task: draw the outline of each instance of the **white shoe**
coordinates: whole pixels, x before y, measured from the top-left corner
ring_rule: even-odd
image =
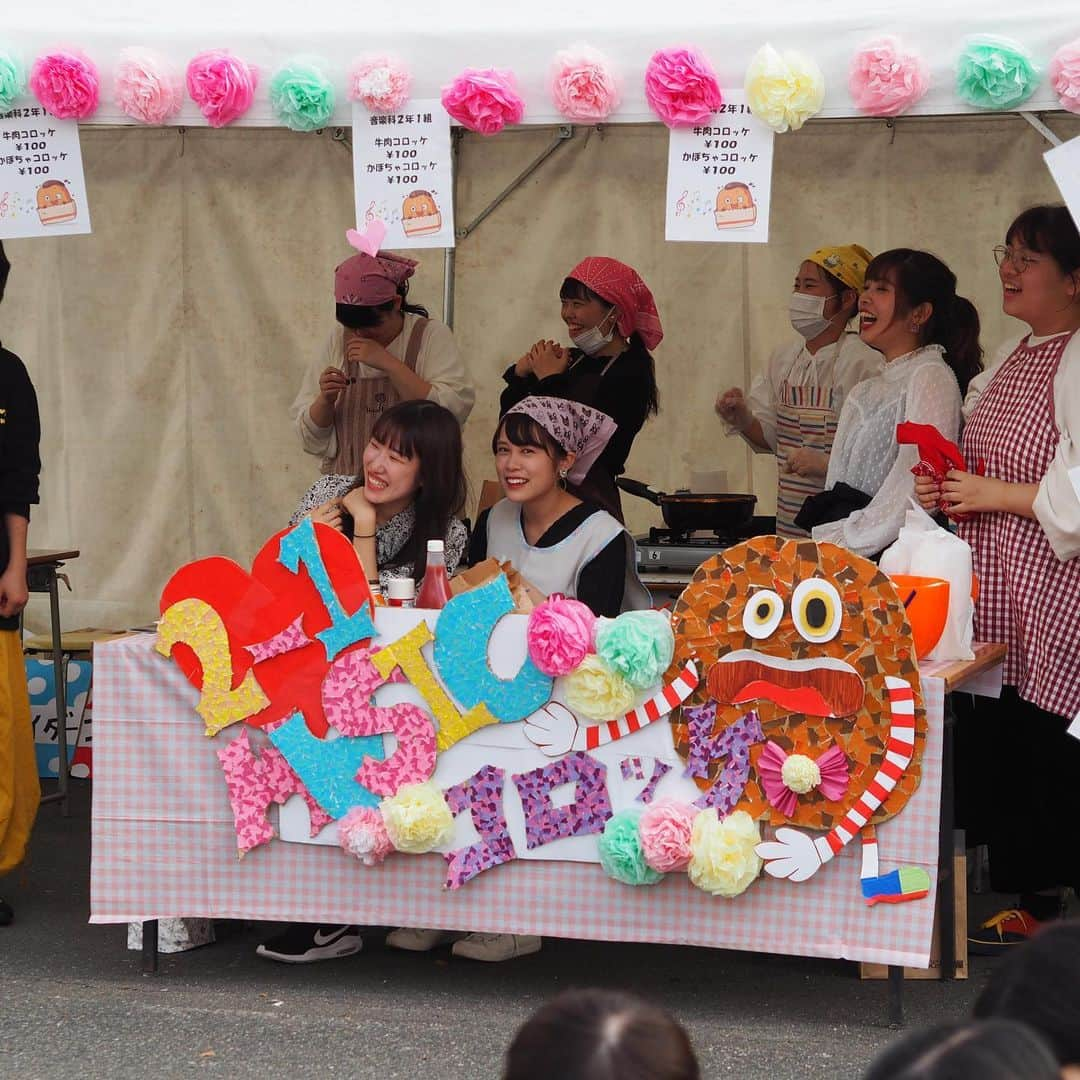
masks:
[[[473,933],[453,945],[452,952],[453,956],[488,962],[499,962],[539,952],[543,943],[540,936]]]
[[[384,941],[388,947],[405,951],[424,952],[430,951],[442,945],[458,941],[463,935],[459,932],[421,928],[399,928],[389,933]]]

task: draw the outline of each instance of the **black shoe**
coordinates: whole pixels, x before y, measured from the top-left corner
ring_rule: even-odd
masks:
[[[7,902],[0,898],[0,926],[7,925],[13,921],[14,917],[14,911]]]
[[[257,955],[284,963],[304,964],[353,955],[362,949],[362,939],[359,926],[345,925],[294,924],[285,931],[257,947]]]

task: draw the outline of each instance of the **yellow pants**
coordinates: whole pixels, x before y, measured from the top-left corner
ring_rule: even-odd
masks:
[[[18,631],[0,631],[0,875],[19,865],[24,855],[40,800],[40,786],[38,778],[24,660]]]

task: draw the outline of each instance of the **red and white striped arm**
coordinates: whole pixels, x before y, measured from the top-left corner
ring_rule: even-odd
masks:
[[[662,688],[657,694],[619,719],[586,727],[585,749],[592,750],[632,734],[647,725],[667,715],[674,709],[683,703],[698,686],[699,677],[696,665],[691,659],[673,680]]]

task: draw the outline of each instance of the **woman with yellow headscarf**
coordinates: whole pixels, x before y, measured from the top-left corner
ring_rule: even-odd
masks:
[[[800,338],[773,350],[765,371],[756,378],[747,397],[739,387],[730,389],[718,396],[715,407],[731,434],[738,433],[759,453],[776,453],[778,466],[777,531],[780,536],[797,537],[808,535],[793,523],[806,498],[822,491],[843,398],[855,384],[880,372],[882,356],[861,341],[856,332],[848,332],[848,324],[856,312],[866,268],[872,256],[864,247],[853,244],[821,248],[810,255],[798,268],[788,306],[791,325]]]

